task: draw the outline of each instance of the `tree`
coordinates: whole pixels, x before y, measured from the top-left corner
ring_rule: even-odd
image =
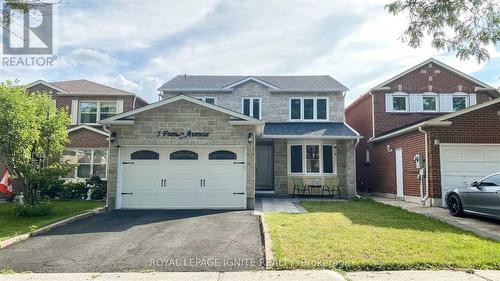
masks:
[[[68,141],[67,127],[70,122],[69,116],[64,109],[57,109],[49,94],[43,93],[28,93],[25,88],[8,83],[0,83],[0,160],[8,166],[9,170],[24,183],[24,193],[27,200],[32,206],[39,202],[39,186],[49,179],[56,179],[63,175],[67,170],[59,161],[65,145]]]
[[[494,0],[457,0],[453,1],[439,0],[398,0],[386,5],[386,8],[391,14],[396,15],[403,13],[408,15],[409,21],[408,27],[401,37],[401,40],[410,46],[416,48],[421,46],[423,38],[427,35],[432,37],[431,45],[436,49],[441,50],[445,49],[456,52],[456,56],[463,60],[473,57],[479,62],[485,61],[489,59],[489,54],[486,47],[491,44],[494,46],[500,39],[500,6],[498,1]]]

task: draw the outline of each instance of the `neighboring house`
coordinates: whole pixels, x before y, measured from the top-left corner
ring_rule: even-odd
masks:
[[[335,174],[341,178],[343,197],[355,196],[355,145],[360,138],[358,133],[345,124],[344,111],[344,98],[347,88],[329,76],[202,76],[182,75],[174,78],[159,88],[164,100],[100,121],[111,131],[110,162],[108,184],[108,208],[254,208],[255,191],[287,196],[292,190],[291,178],[296,177],[304,178],[307,184],[326,185]]]
[[[86,80],[75,80],[55,82],[36,81],[26,86],[29,92],[47,92],[51,94],[58,108],[65,108],[72,119],[68,130],[70,142],[63,154],[62,160],[79,166],[67,175],[66,179],[82,179],[89,178],[92,174],[96,174],[106,181],[107,173],[109,134],[98,121],[123,112],[142,107],[148,103],[133,93],[117,89]]]
[[[352,103],[346,110],[347,122],[365,137],[357,148],[357,173],[359,184],[373,193],[431,205],[443,205],[442,196],[451,187],[462,186],[496,171],[500,171],[500,102],[497,90],[482,82],[434,59],[430,59],[378,85]]]

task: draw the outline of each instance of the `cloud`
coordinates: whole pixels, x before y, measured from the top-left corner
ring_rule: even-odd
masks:
[[[70,69],[74,69],[78,67],[87,67],[93,69],[112,69],[118,65],[120,61],[107,54],[94,49],[83,48],[79,48],[72,51],[68,55],[63,56],[56,62],[58,67]]]

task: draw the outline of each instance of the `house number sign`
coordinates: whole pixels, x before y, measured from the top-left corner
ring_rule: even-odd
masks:
[[[201,138],[209,136],[209,132],[200,132],[189,130],[182,131],[178,131],[158,130],[156,136],[159,137],[177,138],[179,139],[190,138],[201,137]]]

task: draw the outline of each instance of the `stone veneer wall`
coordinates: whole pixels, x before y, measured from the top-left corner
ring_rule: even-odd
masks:
[[[212,97],[216,98],[216,104],[223,107],[242,113],[242,97],[258,97],[262,98],[262,111],[261,115],[263,120],[267,122],[285,122],[289,121],[289,102],[291,97],[327,97],[329,101],[329,117],[331,122],[344,122],[344,98],[342,92],[318,93],[312,93],[308,92],[298,93],[271,93],[268,87],[253,81],[249,81],[234,88],[232,93],[218,93],[214,92],[206,93],[186,93],[187,95],[198,98],[205,97]],[[167,98],[178,95],[178,93],[166,93],[164,97]]]
[[[295,177],[300,177],[304,178],[306,184],[311,182],[315,179],[319,179],[322,185],[327,183],[329,176],[314,176],[310,175],[300,176],[288,176],[288,163],[287,152],[288,144],[287,140],[274,140],[274,186],[276,195],[285,195],[292,194],[293,189],[292,178]],[[339,175],[343,189],[342,194],[342,198],[352,198],[355,194],[356,183],[355,180],[354,145],[354,140],[337,140],[335,145],[337,146],[337,174]]]
[[[189,102],[182,100],[137,114],[134,125],[111,125],[107,126],[109,130],[117,133],[117,141],[109,146],[108,191],[108,209],[115,209],[117,181],[118,157],[118,146],[125,145],[237,145],[245,146],[247,151],[246,159],[247,187],[247,207],[253,210],[255,198],[255,142],[248,144],[248,133],[255,133],[255,126],[235,126],[228,124],[230,117],[226,114]],[[183,130],[204,131],[209,132],[209,138],[199,138],[183,139],[156,137],[156,131],[166,129],[174,131]]]
[[[288,187],[287,164],[287,141],[283,139],[274,141],[274,191],[276,195],[288,195]]]

